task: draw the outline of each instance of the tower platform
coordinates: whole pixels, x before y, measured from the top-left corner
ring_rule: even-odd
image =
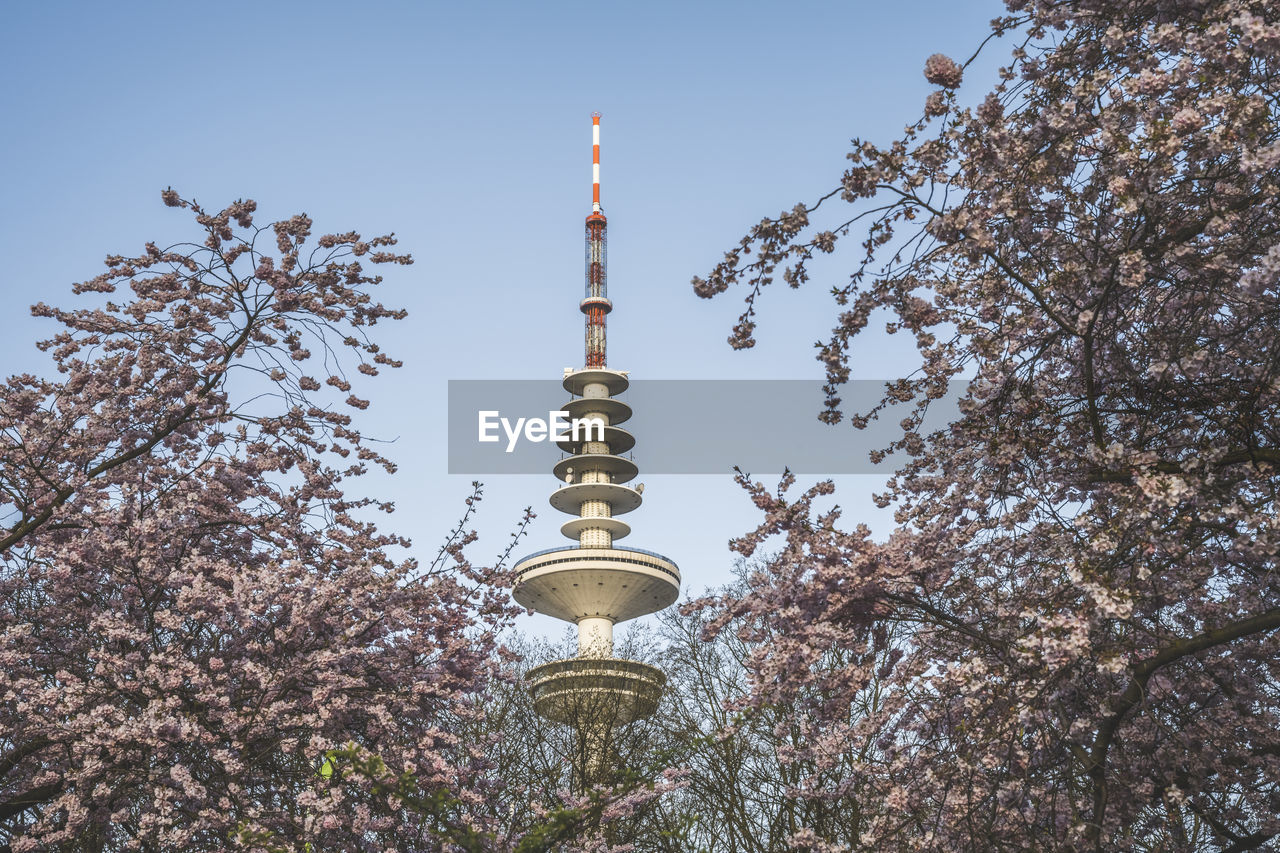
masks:
[[[588,385],[604,385],[607,389],[608,396],[615,396],[626,390],[629,386],[629,381],[627,373],[622,371],[616,371],[603,368],[589,368],[578,370],[571,370],[564,376],[562,384],[566,391],[576,396],[584,396]]]
[[[658,668],[640,662],[615,658],[576,657],[552,662],[532,669],[526,675],[536,710],[543,717],[556,722],[580,726],[587,724],[623,725],[650,716],[655,712],[666,681],[665,675]]]
[[[617,623],[652,613],[671,605],[678,599],[681,579],[677,565],[667,558],[652,552],[619,548],[586,549],[571,547],[536,553],[514,565],[516,580],[512,596],[521,605],[555,618],[576,623],[586,618],[603,617]]]
[[[627,431],[611,425],[606,425],[603,430],[603,441],[607,443],[611,453],[615,455],[624,453],[634,448],[636,441],[633,435]],[[576,439],[570,433],[556,443],[557,447],[564,452],[572,454],[582,453],[586,444],[591,443],[598,443],[599,429],[581,429]]]
[[[591,413],[604,415],[610,425],[617,425],[626,421],[632,416],[632,409],[628,403],[609,397],[577,397],[563,404],[560,408],[568,413],[571,419],[580,419]]]
[[[570,473],[578,475],[587,470],[609,474],[612,483],[622,483],[632,480],[638,473],[638,468],[633,461],[613,454],[594,453],[579,455],[562,459],[554,466],[553,473],[560,480],[569,482]]]
[[[549,501],[552,507],[562,512],[573,514],[579,513],[581,505],[588,501],[601,501],[611,504],[611,515],[618,515],[635,510],[641,505],[642,499],[639,492],[624,485],[609,483],[575,483],[563,485],[551,494]]]

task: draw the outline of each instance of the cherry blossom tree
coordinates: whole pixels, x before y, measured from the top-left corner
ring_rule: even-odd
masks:
[[[107,258],[107,271],[74,287],[90,304],[72,310],[37,304],[33,312],[61,326],[41,347],[51,355],[56,374],[11,376],[0,388],[0,842],[11,850],[223,850],[236,838],[270,837],[298,850],[434,849],[484,830],[475,807],[498,784],[481,746],[460,741],[449,725],[471,714],[496,665],[495,634],[510,613],[500,570],[471,565],[463,550],[473,538],[466,516],[429,565],[394,555],[408,540],[380,530],[373,519],[392,505],[348,493],[349,483],[372,466],[395,468],[361,433],[352,416],[368,406],[353,386],[399,364],[372,338],[378,323],[406,316],[375,301],[379,266],[409,264],[391,235],[367,239],[354,232],[315,237],[305,214],[260,227],[249,200],[212,212],[167,190],[163,201],[194,215],[202,241]],[[345,746],[374,753],[397,773],[410,772],[436,809],[405,811],[373,784],[339,784],[319,768],[326,751]]]
[[[852,744],[875,744],[835,789],[806,791],[819,799],[860,789],[869,810],[856,846],[878,850],[1275,850],[1280,826],[1280,479],[1280,7],[1264,0],[1009,0],[992,33],[1014,48],[992,91],[969,97],[963,79],[975,66],[935,54],[924,65],[934,90],[902,137],[884,146],[855,139],[848,168],[828,195],[757,225],[695,289],[703,297],[743,286],[748,304],[730,340],[738,348],[752,345],[759,295],[779,276],[793,288],[807,285],[816,256],[852,253],[850,275],[831,286],[837,306],[833,334],[818,350],[829,380],[824,420],[862,425],[903,401],[913,410],[893,448],[909,455],[877,500],[896,509],[896,530],[879,541],[863,525],[846,526],[825,482],[794,495],[789,475],[777,490],[740,478],[765,518],[735,545],[748,554],[765,542],[781,543],[781,556],[750,578],[746,595],[712,602],[712,632],[736,619],[761,619],[775,636],[749,659],[753,708],[786,708],[807,731],[806,746],[791,755],[821,767]],[[921,361],[890,381],[882,405],[871,411],[843,412],[840,399],[861,334],[874,322],[914,337]],[[876,674],[892,628],[907,639],[883,667],[882,705],[851,719],[849,709]],[[963,386],[960,416],[941,430],[921,431],[923,412],[957,382]],[[809,849],[845,849],[810,827],[793,838]],[[836,671],[816,664],[835,645],[850,655]]]

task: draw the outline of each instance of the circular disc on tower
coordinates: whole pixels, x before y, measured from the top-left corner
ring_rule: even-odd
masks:
[[[565,376],[562,383],[565,390],[577,396],[582,396],[585,388],[588,384],[606,384],[610,396],[615,396],[625,390],[629,384],[628,378],[624,372],[598,368],[589,368],[582,370],[574,371]]]
[[[586,501],[604,501],[610,503],[612,516],[632,511],[639,507],[642,501],[640,494],[627,486],[609,483],[575,483],[562,486],[550,495],[550,503],[556,510],[577,516],[581,510],[581,504]]]
[[[598,307],[603,308],[605,313],[609,313],[612,309],[612,303],[608,298],[600,296],[590,297],[590,296],[581,300],[580,308],[585,314],[593,307]]]
[[[633,435],[625,430],[612,426],[605,426],[603,432],[605,441],[608,445],[611,454],[620,454],[631,450],[635,445],[635,439]],[[596,440],[600,432],[598,428],[584,428],[580,430],[576,441],[569,432],[564,440],[556,442],[558,448],[564,452],[572,454],[578,454],[587,440]]]
[[[575,622],[587,617],[602,617],[621,622],[659,611],[677,601],[681,582],[679,570],[675,563],[655,553],[621,548],[564,548],[535,554],[516,563],[513,597],[520,605],[564,621]]]
[[[561,410],[568,412],[571,419],[580,419],[591,413],[598,413],[603,414],[611,425],[617,425],[629,419],[632,414],[632,409],[626,402],[612,398],[583,398],[579,397],[569,401],[561,406]]]
[[[590,471],[604,472],[610,475],[611,482],[618,483],[626,482],[634,478],[638,472],[637,466],[630,460],[610,454],[582,454],[561,459],[554,467],[553,472],[558,479],[568,482],[568,476],[571,471],[573,482],[581,481],[583,473]]]
[[[610,517],[572,518],[561,526],[561,533],[569,539],[578,540],[582,531],[592,528],[606,530],[615,541],[626,537],[631,531],[628,524],[619,519]]]
[[[615,725],[623,725],[652,715],[657,709],[666,681],[665,675],[658,668],[640,662],[615,658],[585,658],[579,657],[556,661],[533,668],[525,676],[538,714],[554,722],[584,726],[602,721]]]

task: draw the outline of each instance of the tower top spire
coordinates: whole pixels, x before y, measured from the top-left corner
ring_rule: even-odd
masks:
[[[600,120],[601,114],[597,112],[592,113],[593,127],[593,213],[601,213],[600,194]]]

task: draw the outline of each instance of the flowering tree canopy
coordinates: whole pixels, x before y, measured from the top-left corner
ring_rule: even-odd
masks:
[[[785,550],[739,600],[722,600],[719,625],[739,616],[764,620],[775,638],[752,657],[752,705],[790,706],[809,744],[796,757],[818,765],[858,744],[864,757],[834,789],[801,791],[817,798],[860,791],[865,808],[857,843],[871,849],[1272,850],[1280,827],[1280,210],[1280,7],[1265,0],[1011,1],[993,31],[1016,44],[993,92],[965,100],[964,63],[930,56],[924,76],[938,87],[902,138],[885,147],[856,140],[840,184],[820,201],[760,222],[695,289],[704,297],[744,285],[748,305],[730,340],[737,348],[753,344],[757,296],[778,275],[795,288],[808,282],[810,260],[855,241],[852,275],[833,288],[839,319],[820,353],[829,379],[825,420],[863,425],[893,401],[915,402],[894,448],[910,456],[877,499],[896,508],[896,529],[884,542],[839,525],[822,483],[797,498],[742,479],[766,519],[736,546],[747,553],[778,535]],[[882,408],[842,413],[839,396],[860,334],[879,317],[916,340],[921,365],[890,382]],[[956,380],[966,381],[959,417],[942,430],[921,432],[922,413]],[[876,675],[883,677],[879,707],[860,716],[849,709]],[[814,666],[833,645],[854,653],[841,669]],[[802,831],[795,841],[815,849],[848,845]],[[836,200],[853,206],[823,225]]]
[[[323,839],[326,849],[363,850],[451,836],[488,785],[482,746],[460,744],[445,727],[452,715],[470,712],[492,669],[492,628],[505,617],[505,599],[461,553],[470,536],[461,526],[429,567],[388,555],[405,539],[378,531],[370,516],[392,506],[345,494],[345,483],[371,465],[394,466],[364,440],[348,412],[369,405],[353,393],[352,380],[398,366],[369,336],[378,322],[405,316],[374,301],[372,265],[409,264],[391,236],[364,239],[354,232],[313,238],[306,215],[257,227],[251,200],[212,213],[168,190],[163,200],[194,215],[203,241],[108,258],[106,272],[74,287],[94,303],[74,311],[37,304],[34,313],[59,323],[62,330],[39,346],[53,356],[57,377],[14,376],[0,387],[0,828],[6,850],[221,850],[244,828],[291,843]],[[353,743],[412,773],[443,806],[429,818],[395,810],[368,787],[334,785],[316,768],[327,750]]]

